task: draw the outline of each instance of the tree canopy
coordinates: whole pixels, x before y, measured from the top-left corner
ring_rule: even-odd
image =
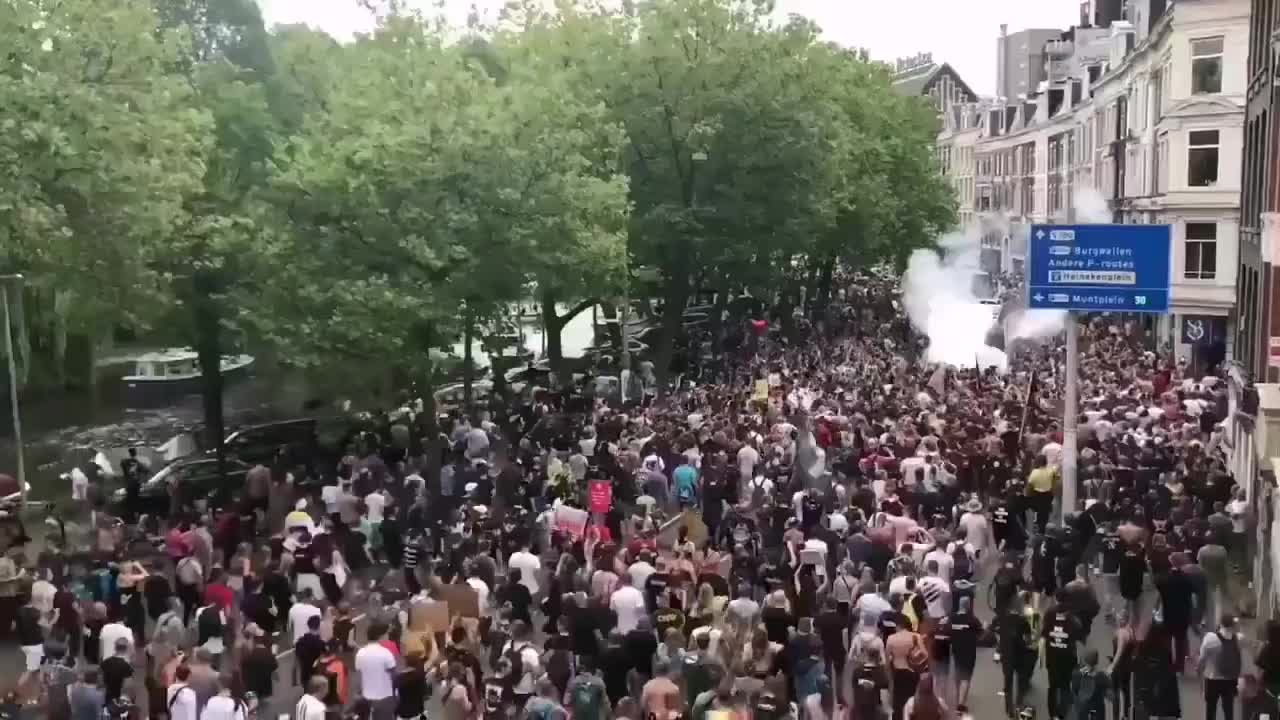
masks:
[[[953,201],[932,160],[937,117],[922,101],[894,93],[888,69],[820,40],[820,29],[801,17],[780,21],[766,0],[653,0],[612,9],[590,2],[513,2],[496,26],[459,29],[391,7],[374,32],[342,44],[305,27],[266,28],[253,0],[14,0],[0,19],[0,259],[32,277],[33,341],[61,384],[69,340],[93,350],[119,331],[182,337],[199,349],[206,374],[216,375],[217,357],[235,343],[286,349],[290,362],[312,366],[355,361],[432,383],[432,354],[529,297],[542,301],[553,363],[560,362],[559,331],[575,311],[620,298],[643,266],[656,274],[664,328],[651,357],[664,373],[679,342],[681,310],[695,293],[715,291],[720,301],[744,287],[784,306],[820,312],[835,266],[902,259],[953,223]]]

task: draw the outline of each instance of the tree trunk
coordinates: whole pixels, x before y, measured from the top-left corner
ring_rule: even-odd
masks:
[[[559,298],[550,290],[544,290],[542,294],[542,309],[548,360],[551,366],[552,376],[555,387],[560,387],[571,384],[572,372],[567,373],[563,372],[563,352],[562,335],[563,329],[578,315],[598,303],[595,298],[584,299],[561,316],[556,309],[556,302]]]
[[[674,343],[680,331],[683,312],[689,293],[689,280],[687,267],[683,266],[677,269],[668,269],[662,317],[662,327],[654,359],[658,397],[665,398],[668,391],[667,386],[674,349]]]
[[[53,371],[59,389],[67,389],[66,359],[68,330],[65,311],[70,299],[67,293],[54,290],[54,322],[52,342],[53,348]],[[93,379],[96,374],[96,368],[90,367],[88,371],[88,388],[94,385]]]
[[[214,299],[218,285],[217,278],[208,271],[196,270],[192,280],[193,297],[192,302],[195,347],[202,376],[202,395],[206,440],[206,448],[213,450],[218,464],[219,474],[225,475],[225,456],[223,442],[225,435],[223,408],[223,379],[221,369],[222,348],[219,310]]]
[[[810,313],[810,320],[815,323],[821,319],[825,319],[830,302],[835,262],[835,258],[831,257],[823,261],[818,279],[814,305]]]
[[[712,353],[715,358],[721,358],[724,342],[724,316],[729,300],[729,283],[723,279],[718,287],[710,321],[711,323]]]
[[[807,269],[807,276],[802,286],[798,289],[802,299],[798,293],[797,300],[802,300],[802,304],[798,303],[798,305],[806,316],[810,316],[815,306],[816,292],[821,266],[815,262]]]
[[[546,354],[551,370],[551,382],[554,387],[560,387],[560,379],[562,374],[563,356],[561,337],[561,332],[563,325],[556,310],[557,297],[550,289],[543,289],[541,296],[541,309],[544,328],[544,336],[546,347]]]
[[[464,324],[463,341],[464,345],[463,364],[463,402],[464,412],[468,415],[472,413],[473,397],[474,369],[473,348],[473,313],[469,306],[464,312]]]
[[[620,352],[622,345],[621,319],[621,314],[618,307],[614,303],[601,301],[601,307],[610,346],[618,348]]]

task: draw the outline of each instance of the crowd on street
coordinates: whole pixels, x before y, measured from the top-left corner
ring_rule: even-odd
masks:
[[[1251,509],[1225,462],[1226,383],[1216,368],[1200,370],[1145,341],[1134,318],[1094,315],[1082,326],[1077,507],[1061,508],[1063,349],[1058,340],[1018,341],[1005,368],[945,368],[922,361],[927,344],[902,314],[895,279],[870,273],[840,278],[829,308],[798,339],[770,315],[732,320],[715,379],[620,401],[542,392],[432,419],[410,408],[377,414],[335,467],[309,467],[290,452],[250,470],[237,500],[219,508],[176,491],[171,516],[114,522],[91,502],[83,509],[95,527],[93,548],[49,545],[32,558],[16,552],[0,559],[0,626],[21,648],[20,673],[1,681],[0,718],[228,720],[433,719],[452,720],[943,720],[996,717],[1089,720],[1197,717],[1254,720],[1280,717],[1280,623],[1248,636]],[[120,467],[127,486],[135,489],[144,468],[132,457]],[[1183,678],[1198,678],[1199,694],[1185,692]]]

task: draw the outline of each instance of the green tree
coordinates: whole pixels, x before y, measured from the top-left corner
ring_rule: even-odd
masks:
[[[94,350],[119,325],[142,327],[155,320],[168,290],[168,278],[156,265],[180,227],[190,220],[183,200],[199,191],[211,124],[209,116],[193,106],[194,92],[172,69],[183,51],[177,38],[151,32],[157,22],[150,4],[141,0],[67,0],[57,3],[14,0],[0,18],[0,168],[0,253],[7,267],[28,274],[28,305],[32,338],[53,376],[43,380],[65,384],[68,344],[79,349],[77,366],[92,383]]]
[[[604,148],[616,148],[622,139],[603,107],[576,102],[568,84],[553,77],[533,78],[516,69],[510,82],[499,83],[479,66],[464,47],[448,46],[431,26],[412,18],[393,17],[375,35],[344,48],[325,111],[305,120],[302,132],[276,155],[275,200],[292,226],[292,248],[283,246],[300,281],[319,280],[327,286],[294,292],[300,314],[323,318],[322,325],[286,323],[277,331],[305,334],[290,341],[320,357],[334,349],[365,351],[384,359],[390,357],[423,380],[420,388],[428,398],[436,376],[428,350],[448,343],[470,322],[520,298],[529,279],[555,265],[563,274],[617,266],[627,208],[625,178],[605,172]],[[352,330],[368,334],[366,343],[350,343]],[[342,327],[350,317],[368,321],[360,328]],[[335,277],[343,279],[334,293],[327,287]],[[313,301],[323,310],[306,308]]]

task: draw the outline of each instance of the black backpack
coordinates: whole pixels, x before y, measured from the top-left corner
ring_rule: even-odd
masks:
[[[1227,638],[1216,632],[1221,644],[1216,664],[1218,673],[1225,679],[1234,681],[1240,677],[1242,666],[1242,655],[1238,635]]]
[[[223,636],[223,624],[220,609],[215,604],[201,609],[197,621],[198,640],[197,645],[202,645],[211,638]]]
[[[972,579],[973,573],[973,564],[967,550],[962,542],[957,542],[952,552],[953,567],[952,568],[952,577],[955,579],[963,579],[968,580]]]

